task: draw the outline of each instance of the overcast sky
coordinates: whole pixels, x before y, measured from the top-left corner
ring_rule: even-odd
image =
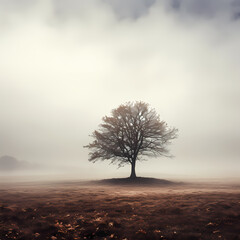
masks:
[[[164,0],[160,1],[148,0],[112,0],[86,1],[72,0],[34,1],[30,0],[18,1],[0,0],[0,155],[11,155],[22,161],[59,168],[64,165],[67,172],[73,169],[83,178],[126,176],[130,173],[130,165],[118,170],[116,166],[109,166],[107,162],[93,164],[88,162],[88,150],[82,147],[91,141],[89,135],[100,125],[102,116],[109,115],[112,109],[127,101],[141,100],[150,104],[168,124],[179,129],[179,138],[170,146],[174,159],[160,158],[137,164],[137,174],[142,175],[160,177],[164,176],[235,177],[240,176],[240,0]]]

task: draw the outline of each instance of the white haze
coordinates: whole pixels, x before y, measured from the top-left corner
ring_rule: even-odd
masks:
[[[145,1],[133,1],[129,9],[126,1],[87,1],[12,1],[0,0],[0,155],[10,155],[27,162],[37,164],[48,173],[66,173],[83,178],[94,178],[128,176],[130,169],[129,165],[120,169],[105,162],[93,164],[87,161],[88,151],[82,147],[92,141],[89,136],[99,125],[103,116],[108,115],[113,108],[128,101],[142,100],[149,103],[169,125],[179,128],[179,138],[170,146],[171,152],[175,157],[171,159],[163,158],[153,159],[137,164],[137,174],[142,176],[167,177],[181,176],[198,177],[237,177],[240,173],[240,111],[239,107],[240,97],[240,20],[236,17],[237,2],[211,0],[208,7],[197,6],[186,0],[179,6],[176,0],[172,7],[168,1],[151,2],[148,6]]]

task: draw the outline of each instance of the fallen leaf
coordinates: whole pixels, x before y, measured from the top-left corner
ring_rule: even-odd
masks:
[[[209,226],[213,226],[215,224],[211,222],[210,222],[206,225]]]

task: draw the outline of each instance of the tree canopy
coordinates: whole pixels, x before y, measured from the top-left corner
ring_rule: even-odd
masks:
[[[160,117],[153,108],[150,108],[149,104],[142,102],[130,102],[121,105],[117,108],[112,110],[112,113],[110,117],[106,116],[102,118],[103,122],[100,126],[99,130],[94,131],[92,135],[94,141],[85,147],[90,148],[89,161],[94,162],[98,160],[109,160],[113,163],[117,163],[120,167],[126,164],[131,164],[132,168],[131,175],[130,177],[135,178],[136,176],[135,170],[136,160],[142,160],[143,156],[154,157],[161,156],[165,156],[169,157],[169,151],[167,147],[171,141],[177,137],[177,129],[168,127],[168,126],[165,122],[160,120]]]

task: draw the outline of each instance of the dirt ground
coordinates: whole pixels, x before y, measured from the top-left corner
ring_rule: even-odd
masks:
[[[31,239],[42,240],[49,239],[53,240],[60,239],[113,239],[136,240],[140,239],[191,240],[210,239],[240,240],[240,189],[239,185],[199,184],[181,184],[177,185],[163,184],[158,186],[144,185],[132,186],[115,184],[103,184],[79,182],[64,182],[38,183],[8,183],[0,184],[0,239],[19,239],[26,240]]]

